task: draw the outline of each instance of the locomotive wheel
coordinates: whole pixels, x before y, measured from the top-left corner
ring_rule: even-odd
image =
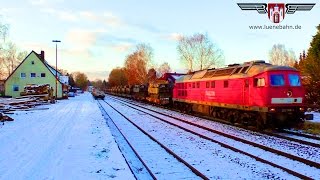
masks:
[[[228,115],[228,119],[231,124],[234,124],[235,122],[235,117],[232,111],[229,111]]]
[[[236,123],[235,122],[235,120],[234,115],[231,115],[227,118],[229,118],[229,122],[232,124]]]
[[[186,104],[186,112],[189,114],[193,113],[192,112],[192,105],[190,104]]]

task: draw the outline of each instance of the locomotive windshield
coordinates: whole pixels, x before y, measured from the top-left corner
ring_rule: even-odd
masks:
[[[284,86],[285,82],[284,80],[284,76],[280,74],[273,74],[275,75],[270,75],[271,83],[272,86]]]
[[[289,79],[289,82],[291,86],[301,86],[300,80],[298,75],[296,74],[290,74],[288,75]]]

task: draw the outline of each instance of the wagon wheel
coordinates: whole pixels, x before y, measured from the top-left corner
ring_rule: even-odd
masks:
[[[235,111],[233,114],[235,123],[241,123],[241,116],[239,111]]]
[[[192,112],[192,105],[191,104],[187,104],[186,106],[186,110],[188,114],[191,114]]]
[[[240,115],[240,119],[239,117],[241,124],[241,125],[246,126],[248,126],[249,122],[247,121],[249,121],[247,113],[241,113]]]
[[[264,130],[265,129],[265,125],[263,121],[263,119],[260,114],[258,114],[256,120],[256,128],[259,130]]]
[[[229,111],[228,115],[228,119],[231,124],[234,124],[235,122],[235,117],[233,112],[231,111]]]

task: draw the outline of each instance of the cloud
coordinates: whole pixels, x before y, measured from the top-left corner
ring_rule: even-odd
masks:
[[[55,16],[59,18],[64,21],[73,21],[71,22],[79,21],[80,19],[79,15],[76,13],[70,11],[62,10],[64,11],[54,9],[52,8],[42,8],[40,11],[44,13],[51,14],[49,15]]]
[[[170,33],[172,34],[164,35],[163,38],[165,39],[173,41],[178,41],[182,39],[183,37],[183,35],[178,33]]]
[[[108,12],[104,12],[99,14],[88,11],[83,11],[79,13],[80,16],[88,20],[98,22],[104,24],[108,26],[115,27],[119,27],[119,26],[124,24],[122,20],[118,17],[113,14],[114,13]]]
[[[42,5],[46,4],[46,0],[30,0],[29,2],[33,5]]]
[[[110,72],[108,71],[90,71],[86,72],[83,72],[89,77],[87,78],[91,81],[98,80],[96,79],[104,80],[108,81],[108,77]]]
[[[94,13],[87,11],[82,11],[78,14],[81,14],[79,15],[85,18],[93,21],[97,21],[98,19],[98,18]]]
[[[64,56],[69,57],[73,57],[75,59],[90,59],[92,55],[92,54],[89,49],[72,48],[68,48],[70,49],[63,49],[61,50],[64,55]]]
[[[111,45],[111,47],[115,50],[119,52],[125,52],[132,48],[133,46],[134,48],[134,45],[130,43],[120,43],[122,44]]]
[[[51,8],[44,8],[40,9],[41,12],[51,14],[56,14],[57,12],[55,9]]]
[[[12,8],[0,8],[0,13],[3,14],[10,13],[8,12],[12,11]],[[1,14],[0,17],[2,16]]]
[[[56,3],[61,3],[65,1],[63,0],[29,0],[28,2],[33,5],[36,6],[43,6],[41,7],[45,6],[49,6]]]
[[[74,13],[68,12],[61,12],[60,11],[59,16],[62,20],[69,21],[77,21],[79,19]]]
[[[106,30],[102,29],[91,30],[81,29],[72,29],[66,33],[66,37],[65,40],[66,42],[71,44],[74,46],[78,47],[87,48],[93,46],[96,42],[99,35],[107,32]]]

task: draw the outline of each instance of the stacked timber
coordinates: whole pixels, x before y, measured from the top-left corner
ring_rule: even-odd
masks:
[[[47,101],[43,101],[41,98],[35,97],[20,97],[18,98],[0,98],[0,113],[3,114],[13,114],[14,111],[27,111],[45,109],[49,109],[47,108],[41,108],[35,107],[41,105],[48,104],[48,102]]]
[[[21,98],[31,96],[36,97],[40,97],[45,99],[48,100],[49,98],[50,85],[48,84],[42,84],[38,85],[32,84],[24,87],[24,91],[19,94],[23,97]]]
[[[10,121],[14,121],[12,120],[14,119],[6,115],[3,115],[1,112],[0,115],[0,122]]]

